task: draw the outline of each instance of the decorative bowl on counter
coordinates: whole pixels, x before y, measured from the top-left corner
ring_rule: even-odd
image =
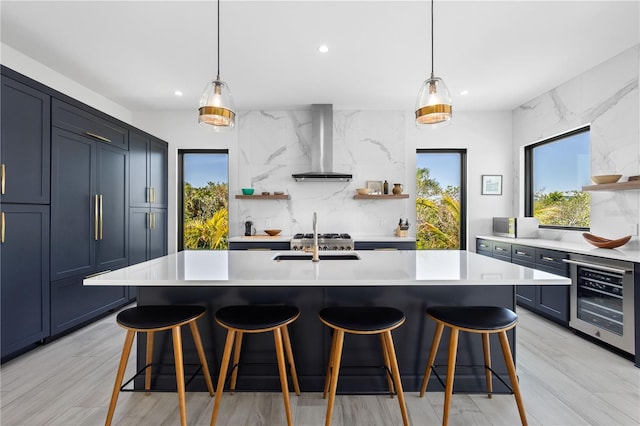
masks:
[[[266,196],[270,195],[270,192],[266,191],[263,191],[261,194],[261,195]]]
[[[253,195],[254,191],[254,189],[252,188],[242,188],[242,191],[243,195]]]
[[[281,230],[279,229],[266,229],[265,232],[267,234],[270,236],[276,236],[280,234],[281,232]]]
[[[371,190],[370,188],[357,188],[356,190],[357,194],[362,195],[369,195]]]
[[[274,195],[284,195],[284,191],[274,191]]]
[[[616,248],[621,246],[627,243],[630,239],[631,235],[627,236],[617,239],[613,240],[587,233],[582,234],[586,241],[595,246],[601,248]]]
[[[623,175],[615,174],[613,175],[601,175],[591,176],[591,180],[596,184],[608,184],[617,182],[622,176]]]

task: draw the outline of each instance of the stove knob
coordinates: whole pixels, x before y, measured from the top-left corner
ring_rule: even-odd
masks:
[[[326,245],[322,247],[322,250],[328,250],[328,245],[327,247]]]
[[[346,246],[345,250],[352,250],[352,247],[348,245],[349,246]]]
[[[335,251],[339,249],[339,247],[337,246],[333,246],[332,249],[333,250]]]
[[[299,247],[294,245],[292,248],[292,250],[296,251],[300,249]]]

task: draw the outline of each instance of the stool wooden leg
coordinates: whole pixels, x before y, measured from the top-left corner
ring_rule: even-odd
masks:
[[[385,368],[385,375],[387,380],[390,396],[392,398],[395,391],[394,386],[393,380],[391,376],[391,370],[387,348],[385,341],[384,334],[379,335],[382,347],[384,364]]]
[[[180,325],[172,328],[173,343],[174,351],[175,368],[177,388],[179,403],[180,416],[181,426],[187,426],[186,405],[185,384],[182,345]]]
[[[298,379],[290,340],[290,337],[287,325],[282,328],[283,341],[289,365],[295,392],[299,397],[300,391]]]
[[[325,421],[325,426],[330,426],[337,388],[337,384],[344,338],[344,331],[340,330],[334,330],[334,342],[332,350],[332,355],[331,374],[329,396]]]
[[[231,351],[233,347],[236,330],[228,329],[227,335],[223,352],[223,357],[220,365],[218,382],[216,389],[214,405],[210,425],[215,426],[220,405],[221,399],[223,393],[225,380],[231,356]]]
[[[151,381],[152,371],[153,351],[155,331],[148,331],[146,334],[146,364],[148,367],[145,371],[145,394],[148,395],[150,394]]]
[[[425,370],[424,376],[422,384],[420,391],[420,397],[423,397],[427,387],[428,382],[432,369],[443,332],[444,326],[442,323],[437,323],[431,347],[429,356]]]
[[[288,384],[287,374],[285,362],[285,358],[281,328],[277,328],[274,330],[274,339],[278,365],[285,410],[288,426],[293,426],[293,421],[290,404]]]
[[[204,378],[209,392],[212,397],[214,394],[214,390],[209,369],[199,331],[197,325],[195,321],[191,321],[189,324],[197,351],[203,371]]]
[[[325,383],[323,393],[323,399],[326,399],[329,388],[331,381],[332,371],[334,363],[335,354],[334,353],[336,346],[337,333],[334,330],[332,333],[332,342],[330,348],[329,360],[325,379]]]
[[[491,365],[490,344],[489,337],[489,333],[482,333],[483,349],[484,354],[485,370],[486,379],[488,395],[488,398],[492,398],[492,374],[490,369]]]
[[[526,418],[526,414],[520,390],[512,355],[509,344],[506,331],[499,331],[499,337],[505,361],[508,371],[512,387],[517,404],[520,417],[523,426],[526,426],[528,423]]]
[[[109,426],[111,425],[116,405],[125,372],[127,363],[131,350],[136,332],[128,329],[117,373],[110,403],[107,415],[105,422],[105,426]]]
[[[394,383],[403,420],[404,426],[409,426],[409,421],[400,375],[393,341],[391,331],[387,330],[382,335],[386,344],[387,352],[391,368]]]
[[[459,330],[458,328],[452,327],[450,336],[448,360],[447,370],[446,385],[444,401],[444,408],[442,425],[446,426],[448,423],[449,408],[451,400],[453,388],[455,370],[455,366],[457,355],[457,350]]]
[[[239,363],[243,338],[243,331],[236,331],[235,344],[233,355],[232,372],[230,386],[230,394],[234,394],[236,386],[239,367]]]

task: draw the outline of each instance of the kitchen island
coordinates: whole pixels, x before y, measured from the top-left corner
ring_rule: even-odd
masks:
[[[341,305],[386,305],[404,310],[407,322],[393,333],[404,389],[415,392],[419,387],[435,326],[424,314],[425,307],[435,305],[495,305],[515,309],[515,285],[570,285],[567,278],[481,256],[470,252],[449,250],[445,251],[364,251],[323,253],[320,262],[314,263],[303,253],[287,251],[184,251],[87,279],[84,285],[123,285],[138,286],[138,304],[201,304],[208,308],[209,314],[198,323],[213,375],[218,369],[225,337],[224,329],[214,324],[212,313],[221,307],[236,304],[294,304],[301,309],[301,317],[289,327],[301,389],[305,391],[322,391],[331,338],[329,330],[320,323],[317,314],[322,307]],[[276,365],[267,365],[275,360],[271,335],[250,335],[243,344],[242,364],[238,380],[238,390],[280,390]],[[344,368],[340,375],[339,392],[356,393],[377,393],[386,391],[387,383],[379,368]],[[343,366],[380,366],[382,362],[378,339],[372,336],[359,336],[345,340]],[[463,365],[482,364],[482,353],[480,336],[460,336],[458,362]],[[460,369],[456,376],[456,391],[481,391],[484,385],[484,372],[481,368]],[[154,363],[172,362],[172,349],[170,336],[157,335]],[[170,389],[175,386],[174,372],[161,370],[156,377],[155,387]],[[493,369],[500,373],[506,373],[499,345],[492,346]],[[189,338],[184,340],[185,363],[199,363]],[[138,340],[138,366],[144,366],[144,337]],[[444,364],[446,360],[446,345],[443,340],[436,363]],[[188,389],[205,390],[204,382],[196,378]],[[515,329],[508,335],[515,355]],[[496,380],[494,391],[505,392],[506,388]],[[442,390],[435,383],[429,390]]]

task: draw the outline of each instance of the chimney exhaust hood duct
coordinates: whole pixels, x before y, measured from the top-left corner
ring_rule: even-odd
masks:
[[[292,174],[292,177],[299,182],[324,181],[342,181],[344,182],[352,180],[352,175],[343,173],[333,172],[333,142],[332,138],[333,126],[333,112],[331,104],[312,104],[312,130],[311,153],[311,172]]]

